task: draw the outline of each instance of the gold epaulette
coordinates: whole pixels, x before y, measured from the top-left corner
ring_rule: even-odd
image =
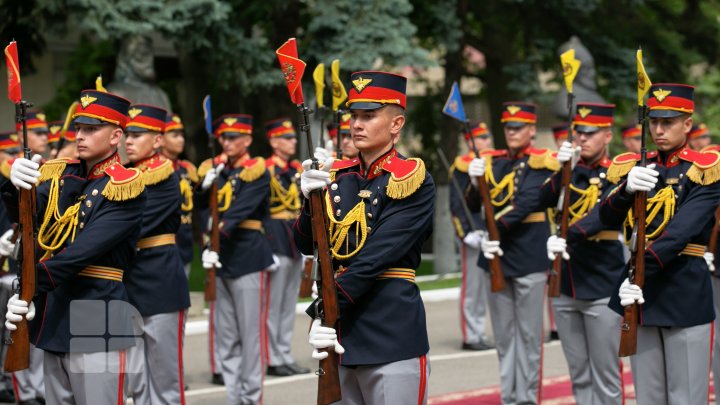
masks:
[[[694,151],[690,149],[686,149],[679,154],[680,159],[694,163],[688,170],[686,174],[689,179],[697,184],[708,185],[715,183],[720,179],[720,152],[712,150],[711,151],[703,152]]]
[[[387,196],[393,199],[402,199],[411,195],[421,187],[426,177],[426,171],[424,163],[421,159],[415,158],[411,158],[404,160],[395,155],[390,161],[383,165],[383,169],[391,173],[391,176],[386,187],[386,192]]]
[[[607,177],[608,181],[614,184],[618,183],[622,177],[626,176],[629,172],[636,164],[640,159],[640,155],[635,153],[627,152],[614,157],[610,166],[607,171]]]
[[[121,164],[117,163],[110,166],[103,172],[110,177],[110,180],[102,191],[103,196],[112,201],[126,201],[137,197],[144,191],[145,187],[143,180],[142,174],[138,169],[132,168],[124,168]]]
[[[212,167],[212,159],[206,159],[206,160],[202,162],[197,171],[197,174],[199,178],[204,178],[207,173]]]
[[[464,155],[456,157],[452,166],[451,165],[450,173],[452,174],[453,170],[456,170],[462,173],[468,173],[469,169],[469,165],[473,158],[474,158],[474,154],[470,155]]]
[[[297,172],[298,173],[302,173],[304,170],[300,161],[296,160],[293,160],[289,163],[291,167],[293,167]]]
[[[260,157],[254,159],[250,159],[242,163],[241,166],[243,169],[238,176],[242,181],[246,182],[250,182],[254,181],[258,179],[265,173],[266,169],[265,160]]]
[[[556,171],[560,169],[560,165],[556,158],[555,158],[550,150],[544,149],[530,150],[528,161],[528,166],[533,169],[540,170],[546,169],[547,170]]]
[[[8,159],[4,159],[1,163],[0,161],[0,174],[6,178],[9,179],[10,177],[10,173],[13,160],[14,161],[13,157]]]
[[[60,158],[56,159],[50,160],[41,165],[39,170],[41,174],[39,179],[39,183],[44,182],[53,178],[61,176],[65,169],[68,164],[77,163],[81,161],[68,158]]]
[[[199,181],[198,169],[196,167],[192,162],[186,160],[182,160],[184,161],[181,161],[181,165],[185,168],[188,177],[190,181],[194,183],[198,183]]]
[[[174,174],[174,169],[171,160],[161,160],[156,163],[149,165],[145,171],[142,174],[143,181],[145,185],[154,185],[166,180]]]

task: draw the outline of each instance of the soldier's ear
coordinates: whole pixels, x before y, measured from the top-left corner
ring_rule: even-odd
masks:
[[[110,140],[110,142],[112,146],[117,146],[120,142],[124,133],[124,131],[121,127],[117,126],[116,125],[111,133]]]

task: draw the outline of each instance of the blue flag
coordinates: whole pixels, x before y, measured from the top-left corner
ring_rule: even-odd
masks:
[[[463,123],[467,122],[466,121],[466,116],[458,84],[455,81],[452,86],[451,91],[442,111],[445,114]]]
[[[210,96],[206,95],[203,100],[203,108],[205,124],[205,128],[208,135],[213,138],[212,118],[211,109],[211,103]]]

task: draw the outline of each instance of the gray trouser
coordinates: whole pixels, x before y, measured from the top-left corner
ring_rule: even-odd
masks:
[[[30,343],[30,361],[29,368],[27,369],[11,373],[14,391],[17,400],[28,400],[36,398],[45,398],[45,392],[43,366],[43,350],[37,348]]]
[[[208,302],[209,308],[209,334],[208,339],[210,368],[212,374],[221,374],[222,370],[220,352],[220,347],[221,343],[218,337],[218,329],[219,327],[217,318],[216,303],[217,301]]]
[[[115,352],[53,354],[49,352],[44,352],[44,367],[46,394],[46,404],[65,405],[125,404],[125,375],[124,371],[126,360],[126,351],[113,351]]]
[[[500,370],[501,396],[502,404],[537,404],[540,385],[541,357],[543,338],[543,314],[546,277],[544,273],[534,273],[518,278],[505,278],[506,289],[495,293],[488,293],[488,300],[495,342],[498,353]],[[486,288],[490,289],[489,274],[486,274]]]
[[[182,353],[186,315],[186,311],[172,312],[143,317],[142,337],[137,340],[137,345],[128,350],[128,395],[132,397],[135,404],[177,404],[184,403],[183,369]]]
[[[713,276],[711,277],[713,289],[714,308],[716,315],[716,319],[714,323],[714,343],[712,351],[712,366],[714,386],[717,387],[716,390],[720,391],[720,318],[720,293],[720,278]],[[715,395],[720,396],[720,392]],[[719,269],[715,271],[720,271]]]
[[[354,368],[339,366],[339,373],[341,388],[342,400],[333,404],[352,405],[408,405],[427,404],[427,390],[430,372],[430,366],[428,356],[424,355],[416,358],[372,366],[358,366]]]
[[[291,353],[291,342],[294,328],[295,310],[303,268],[303,261],[300,255],[294,259],[288,256],[278,255],[280,263],[279,269],[269,274],[268,286],[269,290],[268,315],[267,325],[269,360],[269,366],[276,366],[294,363]]]
[[[676,327],[661,327],[639,326],[637,338],[637,353],[630,357],[637,401],[637,405],[691,405],[708,403],[709,376],[709,363],[711,343],[711,323],[697,326],[684,328]]]
[[[265,305],[266,301],[266,271],[261,271],[235,278],[217,278],[217,290],[216,313],[218,338],[221,342],[220,349],[223,376],[227,390],[227,403],[232,405],[239,404],[259,404],[261,400],[266,355],[263,347],[266,343],[265,329],[266,321]]]
[[[487,296],[487,290],[485,284],[484,270],[477,265],[478,257],[481,251],[461,243],[462,267],[462,281],[460,301],[461,327],[463,343],[478,343],[485,340],[485,323]]]
[[[13,274],[4,274],[0,279],[0,314],[5,314],[7,311],[7,304],[13,293],[12,286],[12,281],[17,277]],[[7,351],[7,347],[5,343],[6,338],[10,336],[4,325],[4,322],[0,322],[0,330],[3,330],[0,334],[0,367],[4,367],[5,359]],[[5,373],[4,371],[0,377],[0,390],[13,389],[12,373]]]
[[[552,299],[556,323],[572,381],[573,393],[578,404],[599,405],[623,403],[620,362],[617,356],[619,345],[619,327],[622,317],[608,307],[609,297],[592,301],[576,300],[565,295]]]

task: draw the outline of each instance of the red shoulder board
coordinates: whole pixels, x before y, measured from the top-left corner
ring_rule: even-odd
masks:
[[[507,150],[502,149],[498,150],[494,149],[485,149],[479,152],[480,156],[484,157],[487,156],[496,157],[507,156]]]
[[[616,164],[622,164],[626,163],[631,162],[631,161],[636,162],[640,160],[640,154],[636,153],[627,152],[616,156],[613,158],[612,162]]]
[[[719,151],[720,153],[720,145],[713,144],[705,147],[700,151],[702,152],[715,151]]]
[[[360,164],[359,158],[352,158],[354,159],[344,160],[336,160],[334,161],[332,166],[331,171],[335,171],[342,170],[348,168],[353,167]]]
[[[132,199],[138,196],[144,191],[145,187],[142,174],[138,169],[133,168],[127,169],[119,163],[115,163],[104,170],[105,174],[111,178],[105,187],[102,193],[108,200],[117,201],[123,201]]]
[[[144,163],[147,167],[150,170],[159,168],[168,162],[169,162],[169,160],[157,154],[156,158],[150,159]]]
[[[249,168],[254,166],[258,161],[258,159],[256,158],[250,158],[240,163],[240,167]]]
[[[384,164],[382,168],[387,171],[393,174],[397,178],[404,178],[415,170],[419,164],[419,160],[405,160],[400,158],[396,155],[391,158],[388,162]]]
[[[114,183],[120,184],[124,183],[129,182],[140,176],[140,171],[136,169],[129,168],[125,168],[122,164],[117,163],[106,168],[104,172],[109,176]]]
[[[274,158],[273,160],[271,156],[270,158],[266,159],[265,162],[266,168],[269,168],[275,165]]]
[[[612,162],[608,157],[604,157],[599,163],[600,166],[605,168],[609,168]],[[554,154],[557,155],[557,153]]]
[[[548,149],[538,149],[531,147],[529,147],[525,149],[524,152],[529,155],[545,155],[548,151]]]
[[[395,155],[390,160],[383,164],[382,168],[391,174],[390,178],[386,187],[386,195],[393,199],[402,199],[411,195],[421,187],[426,177],[426,172],[424,162],[420,159],[415,158],[403,159]]]
[[[720,159],[720,154],[715,151],[700,152],[688,148],[679,153],[679,158],[686,161],[693,163],[702,169],[706,169],[711,167],[717,164]]]
[[[296,160],[292,160],[290,163],[290,166],[295,169],[301,171],[303,170],[302,164],[300,161]]]

